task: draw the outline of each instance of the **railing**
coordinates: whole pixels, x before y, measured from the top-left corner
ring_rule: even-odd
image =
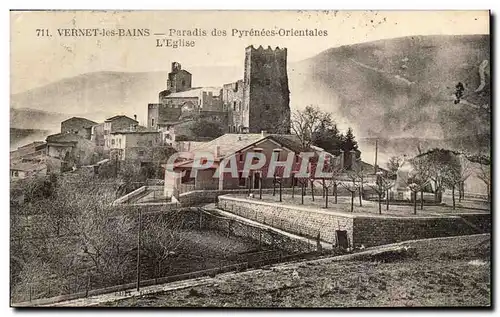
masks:
[[[161,277],[144,280],[139,282],[139,287],[143,287],[160,284],[203,277],[213,277],[219,274],[235,271],[238,272],[250,269],[258,269],[264,266],[285,262],[296,260],[317,258],[320,254],[317,251],[291,254],[285,254],[281,251],[274,251],[273,256],[258,260],[248,258],[244,261],[228,265],[220,265],[216,267],[203,270]],[[94,289],[92,287],[92,280],[87,276],[82,276],[87,283],[82,292],[79,287],[75,293],[63,294],[51,297],[38,298],[34,299],[32,295],[36,293],[36,289],[29,287],[28,301],[12,303],[12,307],[28,307],[53,304],[60,302],[115,292],[115,296],[125,296],[131,293],[133,289],[137,287],[137,283],[129,283]]]
[[[183,193],[193,191],[195,190],[195,186],[194,184],[190,184],[184,183],[185,184],[180,184],[179,191],[179,193]]]

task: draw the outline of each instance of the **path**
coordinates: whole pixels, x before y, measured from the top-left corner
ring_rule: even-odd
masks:
[[[212,211],[229,218],[237,219],[238,221],[247,223],[253,226],[261,228],[267,230],[271,230],[279,234],[289,237],[293,239],[302,241],[310,244],[316,247],[316,240],[312,240],[301,236],[284,231],[268,225],[263,224],[259,222],[252,220],[246,218],[223,210],[217,209],[214,203],[204,205],[202,208],[208,212]],[[320,240],[321,245],[323,249],[332,249],[332,244]]]

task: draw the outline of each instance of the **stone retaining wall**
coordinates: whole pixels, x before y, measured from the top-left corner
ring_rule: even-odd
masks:
[[[253,200],[242,199],[225,196],[219,197],[218,208],[258,222],[263,223],[288,232],[311,238],[317,238],[319,233],[320,239],[329,243],[336,244],[335,230],[346,230],[348,234],[348,238],[352,243],[353,222],[353,218],[347,215],[346,216],[313,209],[286,206]]]
[[[388,215],[384,216],[377,216],[351,215],[318,209],[272,203],[237,197],[219,196],[218,208],[255,221],[266,224],[285,231],[307,237],[316,238],[319,232],[321,240],[337,245],[335,230],[346,230],[350,246],[358,247],[362,245],[366,247],[417,239],[484,233],[491,231],[491,218],[489,214],[480,213],[474,214],[470,213],[457,215],[401,217]]]
[[[478,233],[458,216],[449,216],[447,217],[401,217],[397,218],[357,217],[354,220],[354,245],[374,246],[387,244],[410,240],[450,236],[467,235]]]

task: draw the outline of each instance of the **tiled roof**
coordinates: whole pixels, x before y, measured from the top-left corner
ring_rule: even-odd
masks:
[[[202,151],[214,153],[216,147],[219,146],[219,156],[226,156],[236,152],[258,141],[263,138],[262,134],[225,134],[221,136],[196,148],[196,151]]]
[[[175,98],[193,98],[198,97],[204,92],[213,92],[211,93],[215,96],[221,95],[220,94],[221,87],[199,87],[197,88],[193,88],[185,91],[172,93],[165,97],[167,98],[167,99],[172,97]]]
[[[115,116],[114,116],[105,120],[106,121],[112,121],[122,118],[126,118],[132,121],[138,122],[137,121],[127,116],[123,115],[117,115]]]
[[[21,162],[13,164],[10,167],[11,170],[26,171],[26,172],[42,170],[42,169],[46,168],[46,165],[41,163],[27,162]]]
[[[287,148],[295,152],[302,152],[303,148],[297,138],[293,135],[269,134],[268,136],[260,134],[226,134],[209,142],[207,142],[195,148],[196,151],[204,151],[213,153],[217,145],[219,148],[219,156],[224,157],[237,152],[263,139],[267,138],[272,139]]]
[[[36,147],[40,145],[42,145],[46,142],[42,141],[36,141],[32,142],[28,144],[18,147],[18,149],[23,149],[29,147]]]
[[[138,126],[134,128],[136,129],[124,129],[111,132],[111,134],[125,134],[142,133],[160,133],[157,131],[151,130],[146,127],[142,126]]]
[[[85,118],[79,117],[72,117],[63,121],[61,122],[63,123],[72,120],[76,120],[85,122],[85,124],[89,127],[94,126],[92,125],[97,125],[97,122],[95,122],[91,120]]]
[[[59,134],[55,134],[47,136],[46,141],[46,142],[50,143],[55,142],[77,142],[80,140],[84,139],[83,137],[74,133],[57,133]]]

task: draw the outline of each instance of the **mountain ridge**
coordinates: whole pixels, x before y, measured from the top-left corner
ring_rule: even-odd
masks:
[[[310,104],[317,105],[324,110],[331,112],[342,130],[351,125],[359,138],[392,138],[418,136],[430,139],[448,139],[490,134],[489,114],[481,113],[471,105],[480,104],[489,99],[490,89],[489,51],[490,35],[433,35],[429,36],[409,36],[340,46],[328,49],[307,59],[289,64],[288,71],[291,105],[292,110],[302,108]],[[82,74],[11,95],[11,108],[23,113],[22,108],[30,107],[32,111],[51,111],[69,116],[85,116],[95,121],[101,121],[108,115],[122,113],[131,116],[137,113],[139,121],[146,122],[147,104],[157,102],[159,92],[166,87],[167,70],[149,72],[128,72],[102,71]],[[217,86],[243,78],[242,67],[220,66],[193,67],[182,65],[193,74],[193,86]],[[26,126],[44,129],[53,124],[42,120],[30,120],[29,115],[13,117],[11,112],[11,126],[16,127]],[[464,102],[453,104],[455,85],[462,81],[465,86]],[[489,142],[478,140],[484,144]]]

